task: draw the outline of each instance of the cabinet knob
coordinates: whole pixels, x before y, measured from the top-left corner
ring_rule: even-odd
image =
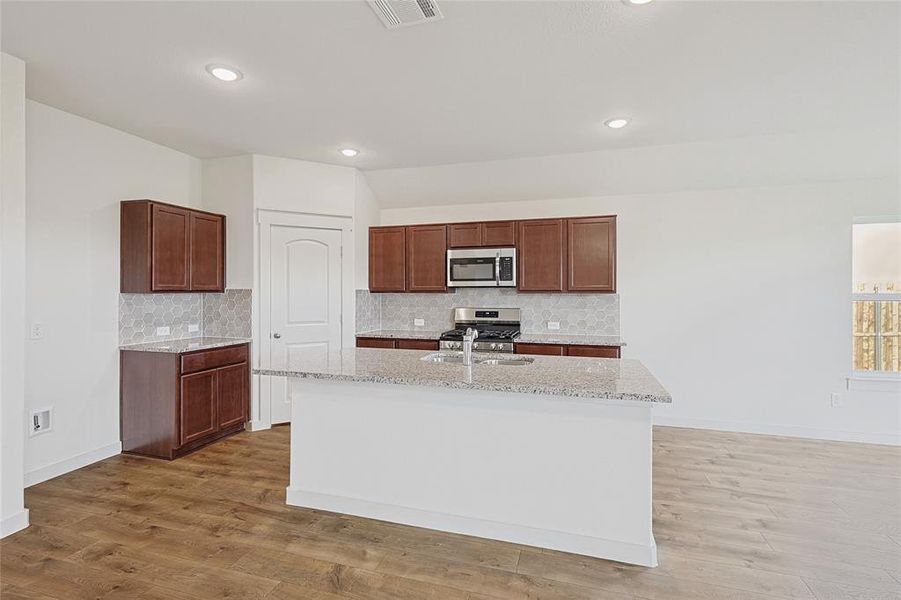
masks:
[[[275,339],[279,339],[281,338],[281,334],[276,332],[277,333],[273,333],[272,337]]]

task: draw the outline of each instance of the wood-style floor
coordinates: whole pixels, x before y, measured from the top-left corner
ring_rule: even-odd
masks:
[[[878,600],[901,599],[901,451],[897,448],[669,428],[655,429],[654,531],[659,548],[659,568],[649,569],[579,556],[285,506],[284,495],[288,470],[288,428],[243,434],[171,463],[128,456],[115,457],[26,490],[32,526],[0,543],[2,599],[31,598],[69,600],[85,598],[176,600],[240,598],[293,599],[466,599],[513,598],[546,599],[763,600],[776,598]]]

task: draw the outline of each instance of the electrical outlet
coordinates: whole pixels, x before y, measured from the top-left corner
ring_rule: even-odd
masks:
[[[838,393],[831,393],[830,396],[831,408],[839,408],[843,406],[841,395]]]
[[[43,339],[44,335],[43,327],[41,323],[32,323],[30,330],[30,339],[35,340]]]
[[[415,318],[414,321],[414,326],[424,326],[425,324],[425,320],[420,318]]]
[[[166,326],[162,327],[157,327],[156,330],[156,335],[159,336],[166,336],[170,335],[170,327]]]
[[[560,328],[560,322],[556,321],[548,321],[547,324],[547,329],[550,330],[559,330]]]
[[[33,436],[51,431],[52,427],[52,423],[51,418],[52,408],[46,408],[32,411],[30,424],[29,435]]]
[[[197,324],[189,324],[187,328],[189,333],[194,333],[199,332],[199,325]]]

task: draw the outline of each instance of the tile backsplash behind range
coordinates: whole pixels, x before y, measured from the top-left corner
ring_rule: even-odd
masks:
[[[542,293],[520,293],[516,291],[492,288],[462,288],[453,293],[434,294],[399,293],[395,294],[373,294],[365,290],[357,290],[357,332],[379,329],[413,329],[413,318],[424,318],[426,329],[446,329],[452,327],[452,310],[456,307],[516,307],[522,309],[522,330],[531,333],[548,332],[547,321],[560,322],[559,334],[620,335],[619,298],[618,294]]]
[[[146,294],[119,294],[119,344],[123,345],[200,336],[231,337],[251,337],[251,290],[236,289],[218,293]],[[170,327],[169,335],[156,335],[157,327]],[[191,325],[197,325],[198,331],[188,331]]]

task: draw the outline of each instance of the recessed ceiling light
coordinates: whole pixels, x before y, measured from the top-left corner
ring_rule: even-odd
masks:
[[[624,0],[622,1],[626,4],[635,5],[642,5],[647,4],[653,1],[654,0]]]
[[[222,81],[229,82],[237,81],[243,78],[243,74],[238,70],[236,68],[224,65],[214,64],[210,64],[206,66],[207,72],[214,77]]]
[[[342,148],[344,149],[340,149],[340,152],[343,156],[348,157],[353,157],[357,156],[360,152],[356,149],[350,148]]]
[[[606,121],[603,123],[608,127],[614,129],[619,129],[624,127],[628,125],[630,121],[628,118],[620,117],[618,118],[613,118]]]

